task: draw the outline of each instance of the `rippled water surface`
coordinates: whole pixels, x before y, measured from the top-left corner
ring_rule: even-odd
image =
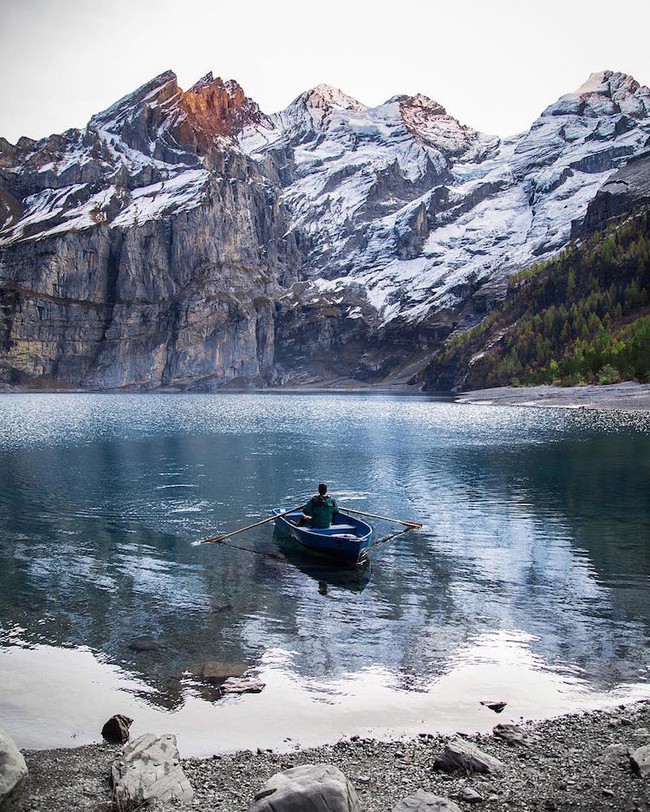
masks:
[[[488,729],[497,719],[480,701],[507,700],[505,718],[536,717],[648,695],[648,577],[650,573],[650,419],[647,414],[462,405],[416,397],[270,393],[209,395],[0,395],[0,719],[21,747],[50,747],[97,741],[104,721],[118,711],[134,717],[132,732],[176,732],[184,755],[245,747],[283,747],[332,741],[350,734],[397,735],[433,730]],[[377,545],[365,570],[338,570],[291,547],[266,524],[231,539],[232,546],[195,545],[191,542],[265,518],[275,506],[290,507],[306,501],[319,481],[327,481],[342,505],[421,522],[425,527]],[[207,663],[237,663],[267,684],[261,694],[224,698],[200,677]],[[380,541],[400,526],[375,520],[375,535]]]

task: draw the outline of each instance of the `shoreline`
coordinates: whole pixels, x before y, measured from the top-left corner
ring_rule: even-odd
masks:
[[[195,395],[282,394],[289,395],[312,394],[325,395],[329,394],[409,396],[458,404],[601,410],[638,411],[650,411],[650,385],[632,381],[628,381],[615,384],[565,387],[549,385],[522,387],[502,387],[454,392],[423,391],[404,384],[368,386],[361,386],[357,383],[346,386],[299,386],[256,388],[236,388],[224,387],[212,392],[184,391],[168,389],[148,390],[21,389],[0,389],[0,395],[80,394],[95,395],[165,395],[172,396]]]
[[[574,387],[564,387],[545,385],[530,387],[504,387],[463,392],[457,393],[455,401],[462,404],[575,409],[633,411],[650,411],[650,384],[643,384],[635,382],[624,382],[619,384],[603,385],[590,385]]]
[[[397,802],[421,789],[453,800],[462,811],[477,807],[476,793],[482,798],[479,808],[489,810],[611,810],[615,812],[643,812],[650,802],[650,776],[642,777],[635,772],[629,754],[638,747],[650,745],[650,699],[609,709],[574,713],[544,721],[517,722],[526,742],[514,744],[489,733],[461,737],[502,762],[504,772],[484,774],[446,773],[436,769],[433,764],[452,737],[424,732],[409,740],[381,741],[354,736],[330,745],[281,753],[267,750],[247,751],[203,758],[180,758],[182,767],[194,790],[194,800],[185,803],[173,802],[155,807],[183,812],[199,809],[245,812],[270,775],[304,764],[324,763],[337,765],[354,786],[363,812],[388,812]],[[110,765],[121,753],[121,746],[104,744],[57,750],[23,750],[31,776],[15,807],[16,811],[58,812],[62,809],[108,812],[111,808]],[[494,715],[494,725],[510,720]]]

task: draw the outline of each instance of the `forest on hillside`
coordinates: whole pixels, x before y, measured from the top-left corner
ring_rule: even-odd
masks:
[[[555,258],[539,263],[511,277],[505,300],[479,324],[466,333],[452,336],[434,359],[426,374],[427,381],[441,382],[453,378],[463,390],[507,385],[613,383],[622,380],[650,381],[650,208],[631,215],[580,243],[572,243]]]

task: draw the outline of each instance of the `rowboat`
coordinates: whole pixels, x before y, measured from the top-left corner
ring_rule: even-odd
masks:
[[[289,535],[304,547],[316,553],[334,558],[348,564],[355,564],[363,560],[366,551],[372,540],[372,527],[363,521],[342,512],[335,514],[335,522],[329,528],[316,528],[305,525],[299,527],[298,523],[303,515],[300,510],[284,514],[284,508],[277,508],[273,511],[276,516],[274,522],[277,529]]]

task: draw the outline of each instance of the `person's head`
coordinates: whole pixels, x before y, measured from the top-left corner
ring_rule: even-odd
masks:
[[[318,486],[318,491],[321,496],[323,496],[327,493],[328,487],[326,484],[322,483],[321,482]]]

